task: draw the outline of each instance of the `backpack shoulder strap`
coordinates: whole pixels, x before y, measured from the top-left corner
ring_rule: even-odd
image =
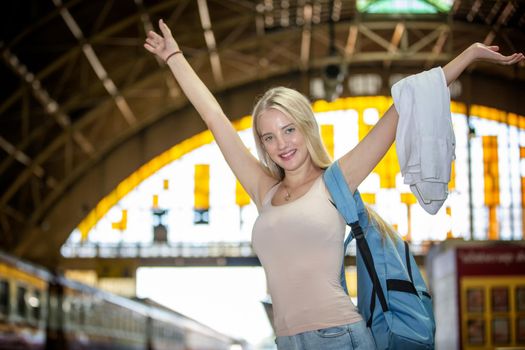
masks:
[[[336,208],[343,217],[352,230],[352,234],[345,240],[344,245],[344,252],[346,252],[347,247],[352,238],[352,235],[356,238],[356,243],[358,250],[361,254],[365,266],[373,286],[374,290],[370,306],[371,312],[371,316],[367,323],[370,326],[375,305],[375,294],[377,294],[383,312],[389,311],[385,296],[378,277],[371,251],[360,224],[356,202],[351,194],[348,186],[337,161],[336,161],[325,171],[324,176],[325,183],[335,203]],[[343,261],[341,281],[344,289],[347,294],[346,281],[344,274],[344,261]],[[355,192],[361,204],[359,192]]]
[[[340,213],[344,218],[346,222],[349,226],[354,223],[359,221],[357,207],[354,199],[349,189],[343,174],[336,160],[324,173],[324,181],[335,203],[334,203]]]

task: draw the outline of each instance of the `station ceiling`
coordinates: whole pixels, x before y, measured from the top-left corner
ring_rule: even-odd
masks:
[[[358,12],[356,1],[316,0],[69,0],[22,0],[1,3],[0,29],[0,248],[6,251],[53,267],[60,259],[59,248],[83,217],[123,179],[147,161],[175,144],[204,129],[204,125],[190,106],[164,64],[147,52],[142,46],[146,33],[162,18],[168,23],[186,56],[199,75],[216,95],[232,120],[250,113],[255,97],[278,83],[293,87],[310,96],[310,79],[321,76],[329,64],[347,67],[347,74],[376,73],[385,79],[380,93],[388,94],[388,76],[394,73],[409,73],[443,64],[474,42],[499,45],[504,54],[525,50],[525,1],[454,0],[449,13],[395,15]],[[524,114],[525,65],[510,67],[476,64],[466,74],[464,88],[458,99],[468,103],[478,103]],[[343,95],[352,94],[345,85]]]

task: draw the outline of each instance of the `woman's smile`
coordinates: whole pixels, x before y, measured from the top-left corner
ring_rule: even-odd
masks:
[[[296,149],[283,153],[282,153],[278,156],[285,161],[288,161],[292,159],[296,152]]]

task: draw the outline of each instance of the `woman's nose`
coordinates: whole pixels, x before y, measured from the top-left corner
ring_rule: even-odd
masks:
[[[286,141],[282,136],[278,136],[277,139],[277,144],[279,149],[284,149],[286,146]]]

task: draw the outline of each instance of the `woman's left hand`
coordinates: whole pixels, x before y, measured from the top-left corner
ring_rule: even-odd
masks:
[[[471,51],[473,61],[482,61],[504,65],[509,65],[517,63],[523,60],[525,57],[522,53],[516,53],[506,56],[499,53],[499,46],[488,46],[481,43],[475,43],[470,46],[468,50]]]
[[[178,45],[173,36],[169,28],[161,18],[159,21],[159,26],[162,36],[153,31],[149,31],[145,42],[144,47],[150,52],[156,55],[164,61],[172,54],[180,50]]]

